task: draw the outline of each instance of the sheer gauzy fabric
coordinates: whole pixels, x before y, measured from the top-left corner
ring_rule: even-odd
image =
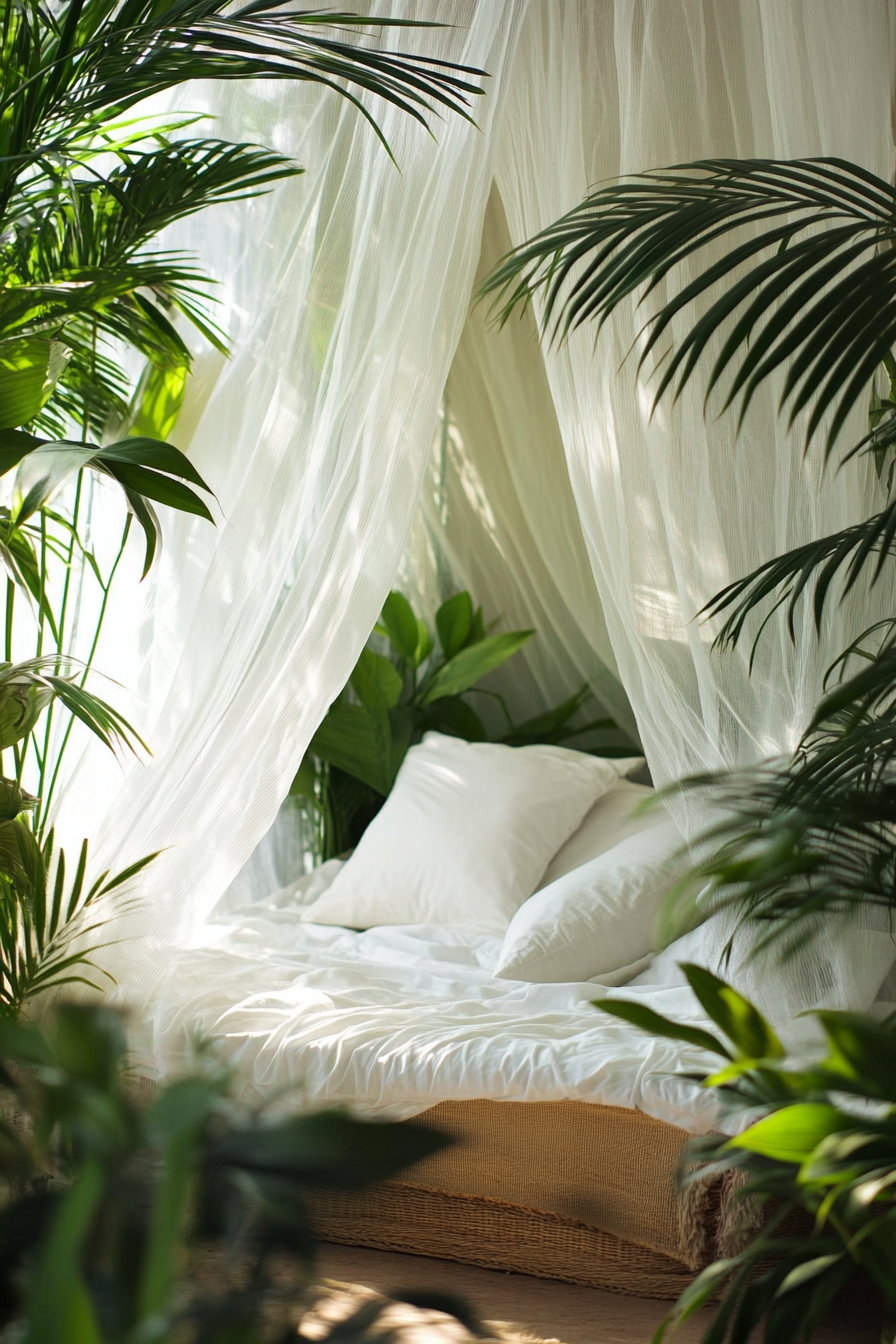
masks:
[[[517,720],[540,711],[587,685],[594,696],[582,710],[587,720],[609,715],[630,739],[638,733],[619,677],[569,478],[564,449],[532,314],[498,329],[484,304],[473,304],[452,364],[423,493],[398,580],[428,611],[457,588],[467,588],[484,604],[486,621],[500,620],[500,629],[533,628],[537,635],[485,685],[499,691]],[[493,189],[486,212],[477,282],[482,279],[512,247],[500,199]],[[477,697],[476,709],[488,719],[489,699]],[[605,735],[606,742],[622,741],[618,733]]]
[[[203,370],[178,440],[218,495],[218,526],[166,515],[164,556],[142,599],[135,717],[150,739],[153,759],[118,778],[90,774],[94,832],[106,800],[94,866],[116,870],[149,852],[162,851],[134,888],[135,905],[111,924],[104,960],[134,1004],[151,994],[172,947],[185,943],[273,821],[306,744],[357,658],[395,574],[416,505],[443,391],[471,294],[505,88],[523,5],[482,0],[388,0],[370,12],[441,22],[449,27],[391,33],[392,44],[488,70],[488,95],[475,105],[478,129],[452,114],[436,124],[436,140],[398,112],[374,108],[401,169],[397,169],[354,108],[328,91],[286,83],[190,89],[190,105],[214,112],[220,134],[272,144],[306,166],[305,176],[246,206],[217,208],[170,242],[194,247],[218,279],[234,357]],[[108,641],[97,663],[113,670],[127,661]],[[130,628],[124,611],[110,625],[123,645]],[[73,806],[84,813],[84,788],[72,787]],[[131,585],[122,606],[136,603]]]
[[[781,620],[770,623],[749,675],[749,645],[720,657],[709,648],[716,630],[694,618],[714,592],[776,554],[856,520],[880,506],[882,494],[871,471],[853,463],[839,474],[823,471],[818,450],[802,458],[799,426],[790,434],[775,414],[776,388],[760,397],[738,438],[735,415],[717,416],[717,403],[705,415],[700,375],[675,407],[668,397],[653,415],[651,368],[637,376],[638,331],[650,310],[621,310],[596,341],[593,327],[582,329],[562,346],[544,346],[546,369],[579,513],[621,679],[632,703],[654,778],[660,784],[702,769],[742,765],[791,749],[806,725],[830,661],[880,612],[870,598],[831,605],[820,640],[803,612],[792,645]],[[579,201],[595,183],[624,174],[702,158],[836,155],[856,161],[888,179],[892,173],[890,11],[884,0],[585,0],[531,6],[511,80],[496,162],[496,179],[513,242],[518,245]],[[843,443],[849,446],[864,430],[859,410]]]

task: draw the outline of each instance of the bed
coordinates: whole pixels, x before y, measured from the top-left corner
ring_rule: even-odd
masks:
[[[674,1170],[689,1136],[721,1125],[714,1097],[687,1077],[708,1061],[698,1049],[646,1035],[594,1008],[595,999],[637,998],[670,1017],[709,1026],[678,967],[679,960],[718,961],[726,930],[707,923],[656,954],[631,960],[624,972],[537,982],[502,972],[516,914],[505,934],[446,923],[386,923],[361,930],[316,921],[349,865],[333,861],[261,901],[220,913],[173,962],[153,1011],[141,1052],[146,1073],[175,1074],[187,1064],[197,1036],[211,1038],[237,1072],[249,1102],[286,1091],[293,1106],[345,1106],[356,1113],[402,1120],[423,1115],[457,1141],[392,1181],[365,1192],[324,1191],[314,1200],[318,1228],[324,1239],[437,1256],[649,1296],[675,1297],[698,1269],[733,1243],[737,1210],[719,1183],[677,1188]],[[812,1003],[805,983],[776,980],[771,995],[755,977],[746,985],[796,1046],[812,1027],[794,1014]],[[621,805],[629,815],[638,787],[616,778],[606,794],[603,820],[615,809],[608,848],[589,863],[614,878],[613,855],[656,840],[656,821],[619,841]],[[864,968],[871,999],[893,958],[893,942],[853,932],[830,952]],[[519,910],[543,903],[558,928],[549,900],[587,867],[579,865],[545,883]],[[572,827],[567,861],[582,858],[582,831]],[[830,995],[830,976],[815,985],[819,996]]]

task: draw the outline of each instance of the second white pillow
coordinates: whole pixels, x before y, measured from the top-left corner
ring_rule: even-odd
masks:
[[[521,906],[508,927],[494,976],[536,983],[579,982],[598,978],[637,962],[652,950],[654,922],[660,903],[682,872],[683,860],[675,859],[683,839],[672,821],[632,836],[539,891]],[[633,965],[632,975],[642,967]]]
[[[473,743],[431,732],[406,756],[389,797],[329,889],[301,915],[306,921],[357,928],[401,924],[445,924],[503,936],[513,914],[534,890],[552,856],[574,830],[597,798],[618,781],[607,761],[564,748],[544,745],[515,748],[489,743]]]

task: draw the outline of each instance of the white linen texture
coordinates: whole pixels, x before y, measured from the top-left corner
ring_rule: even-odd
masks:
[[[579,827],[553,857],[540,883],[540,888],[544,888],[566,874],[604,853],[627,838],[670,821],[669,814],[663,804],[655,801],[645,810],[638,810],[647,800],[656,798],[654,790],[644,785],[637,785],[625,780],[621,780],[592,806]]]
[[[617,783],[617,775],[607,761],[560,747],[541,745],[514,748],[492,743],[471,743],[431,731],[407,754],[388,798],[333,884],[302,916],[309,922],[364,929],[384,925],[437,924],[502,935],[516,910],[534,892],[551,858],[580,823],[595,801]]]
[[[654,927],[659,906],[683,871],[682,836],[671,820],[628,838],[534,894],[515,914],[506,933],[494,976],[535,983],[580,982],[632,967],[652,951]]]

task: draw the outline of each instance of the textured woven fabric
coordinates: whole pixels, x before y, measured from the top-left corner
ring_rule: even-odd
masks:
[[[718,1215],[719,1185],[698,1185],[679,1192],[674,1174],[688,1137],[682,1130],[631,1110],[578,1103],[499,1103],[483,1100],[440,1104],[420,1118],[454,1138],[452,1146],[410,1168],[403,1180],[383,1183],[365,1192],[326,1191],[314,1194],[311,1207],[321,1239],[428,1255],[649,1296],[674,1297],[713,1253]]]

